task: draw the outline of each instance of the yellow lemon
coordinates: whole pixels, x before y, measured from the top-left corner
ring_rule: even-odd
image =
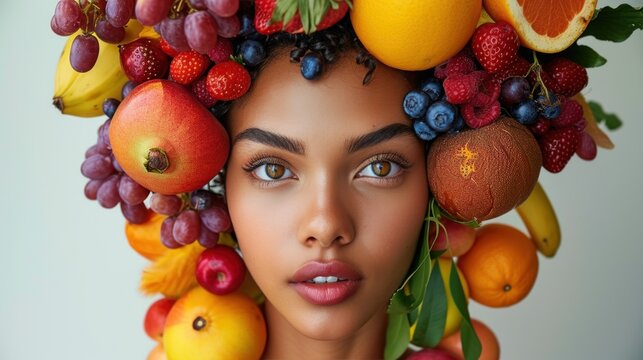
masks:
[[[350,15],[353,26],[358,37],[367,50],[382,63],[395,68],[405,70],[423,70],[436,66],[458,53],[467,43],[475,29],[481,14],[482,0],[354,0]]]

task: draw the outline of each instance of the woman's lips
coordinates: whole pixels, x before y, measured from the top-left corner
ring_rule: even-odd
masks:
[[[362,276],[354,267],[349,264],[336,260],[327,262],[313,261],[306,264],[296,271],[289,283],[302,298],[314,305],[335,305],[347,299],[357,291],[361,283]]]

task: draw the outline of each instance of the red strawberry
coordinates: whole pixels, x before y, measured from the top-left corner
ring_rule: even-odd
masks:
[[[309,33],[327,28],[333,25],[342,19],[346,14],[348,10],[348,4],[344,1],[339,1],[337,9],[331,8],[329,0],[313,0],[312,9],[303,9],[306,16],[302,21],[301,13],[302,13],[297,0],[255,0],[255,20],[254,24],[257,31],[262,34],[267,35],[283,30],[290,33],[299,33],[304,32]],[[285,26],[282,21],[272,22],[272,18],[278,1],[280,2],[280,9],[288,9],[294,6],[297,10],[292,18]],[[313,24],[316,17],[315,11],[325,11],[318,24]]]
[[[579,140],[579,133],[573,126],[564,128],[551,130],[539,138],[539,143],[543,159],[543,167],[547,170],[553,173],[558,173],[563,169],[575,153]]]
[[[160,41],[160,46],[163,52],[167,54],[167,55],[171,57],[175,57],[180,52],[170,46],[168,42],[161,38]]]
[[[518,56],[515,61],[509,64],[503,68],[493,75],[495,81],[499,83],[503,82],[510,77],[519,76],[526,76],[529,71],[531,64],[525,59],[519,56]]]
[[[300,18],[297,12],[290,22],[284,26],[282,21],[272,23],[272,17],[276,7],[277,0],[255,0],[255,11],[254,26],[258,33],[265,35],[269,35],[278,32],[287,27],[294,28],[300,28],[302,27]]]
[[[317,31],[322,30],[328,28],[332,26],[341,20],[346,14],[348,10],[348,4],[344,1],[340,1],[338,4],[338,8],[334,9],[329,6],[327,12],[323,16],[321,21],[316,25],[316,29],[313,31]],[[311,31],[307,31],[307,33],[313,32]]]
[[[192,92],[204,106],[209,107],[207,108],[211,107],[218,101],[212,97],[207,89],[206,81],[207,77],[206,75],[192,84],[191,89]]]
[[[206,70],[210,62],[208,56],[199,53],[193,50],[181,52],[176,56],[173,59],[170,65],[170,75],[171,79],[180,84],[186,85],[192,83],[202,75]]]
[[[463,104],[469,102],[477,94],[482,83],[486,76],[486,72],[482,71],[477,71],[467,74],[453,74],[449,76],[444,80],[443,85],[447,101],[452,104]]]
[[[138,84],[151,79],[155,79],[164,77],[167,71],[169,64],[169,57],[163,52],[158,43],[151,39],[147,38],[139,38],[139,39],[119,47],[121,66],[127,77],[134,83]]]
[[[546,64],[545,67],[546,72],[550,75],[554,82],[553,89],[557,94],[569,97],[576,95],[588,84],[588,77],[586,69],[571,60],[564,58],[556,58]]]
[[[472,49],[478,61],[486,71],[493,74],[512,63],[517,59],[517,54],[520,44],[519,38],[512,26],[504,22],[498,22],[496,23],[486,23],[477,28],[472,38]]]
[[[246,93],[250,87],[251,79],[250,75],[246,69],[240,64],[234,61],[228,61],[217,64],[211,68],[207,76],[206,83],[207,90],[214,99],[227,101],[237,99]]]
[[[561,105],[561,112],[559,116],[551,121],[551,125],[557,128],[561,128],[575,125],[583,116],[583,108],[577,101],[573,100],[564,100]]]
[[[230,39],[225,38],[218,36],[217,42],[215,46],[208,54],[210,58],[215,64],[226,61],[229,61],[231,56],[233,52],[233,47],[232,43]]]
[[[540,136],[546,134],[549,130],[551,126],[551,120],[545,118],[541,116],[539,116],[535,123],[530,125],[529,126],[529,127],[533,134]]]

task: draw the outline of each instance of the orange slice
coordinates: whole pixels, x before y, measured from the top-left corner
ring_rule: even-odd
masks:
[[[545,53],[553,53],[562,51],[575,42],[585,29],[592,17],[596,7],[597,0],[484,0],[483,4],[490,16],[496,21],[506,21],[514,27],[520,38],[523,45],[534,50]]]

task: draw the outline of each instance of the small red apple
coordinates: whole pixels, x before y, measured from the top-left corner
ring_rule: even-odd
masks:
[[[242,259],[235,250],[228,246],[223,245],[219,245],[212,248],[204,250],[197,261],[196,278],[199,284],[204,288],[210,292],[217,295],[224,295],[232,292],[238,289],[243,282],[245,275],[246,268]]]
[[[448,250],[441,256],[445,257],[460,256],[467,252],[473,245],[476,234],[475,229],[467,225],[450,220],[443,216],[440,220],[444,228],[440,227],[436,240],[435,235],[435,227],[433,222],[431,225],[431,229],[429,233],[429,246],[433,245],[431,250]]]
[[[420,351],[413,353],[406,358],[406,360],[459,360],[449,352],[445,350],[429,348],[427,348]]]
[[[168,298],[163,298],[152,303],[148,309],[144,319],[144,329],[148,336],[154,340],[161,341],[166,320],[169,313],[176,300]]]

